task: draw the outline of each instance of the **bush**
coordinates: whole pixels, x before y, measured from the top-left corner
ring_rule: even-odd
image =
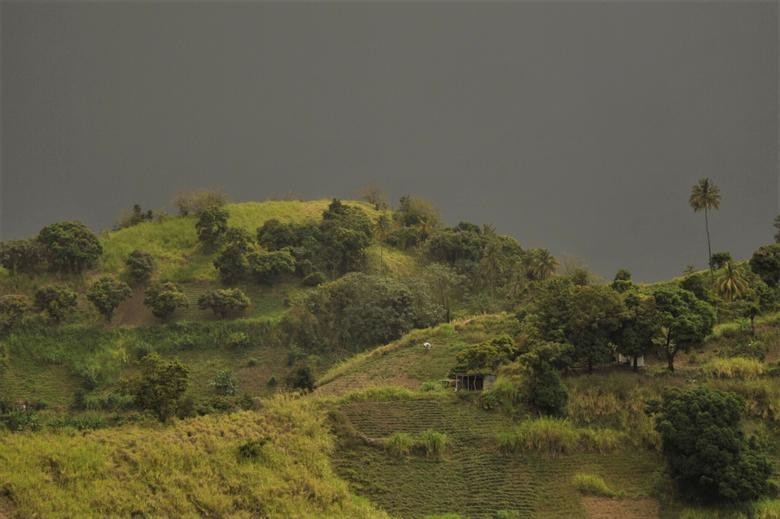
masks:
[[[27,297],[23,295],[9,294],[0,296],[0,331],[8,331],[20,325],[25,315],[29,310],[31,306]]]
[[[125,262],[129,279],[133,283],[139,285],[143,284],[149,281],[155,269],[155,261],[153,257],[150,253],[136,249],[129,254]]]
[[[231,289],[220,289],[212,291],[201,296],[198,301],[198,307],[204,310],[211,309],[213,313],[221,318],[240,314],[249,306],[250,302],[249,298],[239,289],[233,288]]]
[[[618,493],[611,489],[603,479],[598,475],[582,473],[577,473],[572,477],[572,482],[577,490],[586,495],[589,495],[605,497],[615,497],[619,495]]]
[[[267,439],[263,438],[258,440],[248,440],[239,446],[238,451],[239,458],[245,460],[258,460],[262,455],[264,445],[267,443]]]
[[[160,421],[165,421],[175,414],[180,399],[186,390],[188,383],[189,370],[177,360],[165,360],[155,352],[143,358],[141,365],[141,377],[135,382],[135,401],[140,408],[153,411]]]
[[[88,300],[93,303],[97,310],[106,320],[110,322],[117,307],[133,293],[128,285],[109,276],[104,276],[97,280],[89,289],[87,293]]]
[[[295,271],[295,260],[288,250],[278,250],[280,251],[262,252],[255,253],[249,256],[249,263],[252,274],[258,282],[266,284],[272,284],[285,275],[292,275]]]
[[[175,312],[177,308],[184,308],[188,306],[188,301],[186,296],[176,284],[172,282],[165,282],[151,286],[146,292],[144,299],[144,304],[151,309],[153,315],[158,318],[163,319],[167,319]]]
[[[567,419],[542,417],[537,419],[524,421],[512,430],[499,433],[497,439],[501,450],[512,453],[534,451],[543,452],[553,455],[564,454],[577,451],[594,452],[606,452],[616,449],[624,438],[623,434],[617,431],[606,429],[574,428]]]
[[[13,432],[32,431],[40,430],[41,426],[38,414],[34,411],[14,409],[4,415],[0,415],[0,421],[2,421],[8,430]]]
[[[287,380],[287,384],[290,388],[309,392],[313,391],[315,384],[315,378],[312,369],[307,365],[303,365],[293,369],[288,375]]]
[[[222,370],[216,375],[214,380],[211,384],[218,394],[231,396],[236,394],[238,390],[238,382],[233,372],[229,370]]]
[[[77,274],[93,266],[102,253],[102,247],[97,237],[82,222],[68,221],[53,224],[45,227],[40,231],[37,240],[41,245],[49,267],[56,272]]]
[[[73,313],[76,306],[77,298],[76,293],[64,287],[53,286],[49,286],[38,289],[35,294],[35,306],[36,310],[46,312],[50,319],[56,323],[60,323]]]
[[[756,274],[770,287],[777,287],[780,280],[780,244],[777,243],[764,246],[755,251],[749,261],[750,268]]]
[[[525,381],[524,388],[525,398],[530,407],[543,414],[554,416],[562,416],[565,412],[568,396],[568,392],[566,387],[557,371],[551,366],[545,363],[537,368],[529,370],[529,374]]]
[[[228,334],[226,341],[227,346],[234,348],[247,348],[250,344],[250,340],[248,335],[245,332],[237,331]]]
[[[731,358],[715,358],[709,361],[701,368],[704,375],[715,378],[754,379],[764,374],[765,368],[763,364],[758,360],[739,357]]]

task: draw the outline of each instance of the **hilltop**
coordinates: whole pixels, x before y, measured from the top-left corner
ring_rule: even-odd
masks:
[[[171,515],[345,517],[665,517],[779,517],[769,473],[780,466],[780,245],[763,246],[747,262],[721,255],[711,271],[691,271],[663,283],[635,284],[625,269],[605,285],[582,267],[564,269],[546,249],[525,249],[518,240],[467,221],[447,227],[428,201],[406,196],[393,209],[374,193],[367,202],[331,200],[227,203],[214,193],[188,194],[178,216],[135,210],[113,230],[96,235],[77,222],[61,222],[45,227],[37,238],[0,244],[0,504],[0,516]],[[720,427],[714,438],[732,438],[729,464],[710,456],[715,475],[739,469],[741,486],[720,485],[741,498],[703,503],[687,494],[670,469],[668,428],[659,426],[661,413],[673,414],[670,398],[684,399],[676,405],[721,406],[715,416],[734,416],[728,423],[696,424],[692,429]],[[481,379],[482,390],[455,390],[454,376],[465,372]]]

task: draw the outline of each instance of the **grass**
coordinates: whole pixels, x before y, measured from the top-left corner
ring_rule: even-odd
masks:
[[[502,451],[510,453],[539,452],[555,455],[561,455],[579,451],[586,452],[608,452],[617,449],[626,436],[622,433],[611,429],[578,428],[573,426],[568,420],[545,417],[535,419],[525,420],[511,430],[499,432],[496,436],[499,447]]]
[[[334,444],[322,416],[310,401],[278,396],[266,402],[262,413],[247,412],[187,420],[171,426],[151,428],[128,427],[75,434],[60,433],[6,434],[0,440],[0,475],[5,495],[19,516],[74,517],[121,516],[190,517],[194,516],[359,517],[387,517],[371,504],[351,493],[346,484],[333,473],[328,458]],[[255,460],[240,455],[240,448],[248,440],[258,440],[262,445]]]
[[[714,358],[710,360],[702,367],[702,371],[705,376],[716,378],[738,379],[747,380],[755,379],[764,374],[765,369],[764,364],[755,359],[739,357],[733,357],[731,358]]]
[[[407,456],[410,454],[418,454],[433,458],[442,458],[450,449],[451,443],[448,435],[431,429],[427,429],[423,431],[415,434],[403,432],[396,432],[389,436],[385,441],[385,446],[388,451],[399,457]]]
[[[583,473],[577,473],[572,477],[572,482],[576,489],[580,491],[583,495],[588,495],[604,497],[616,497],[620,494],[612,489],[604,480],[603,478],[595,474]]]

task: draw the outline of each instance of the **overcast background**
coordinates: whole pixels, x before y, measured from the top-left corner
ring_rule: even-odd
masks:
[[[609,277],[622,266],[644,281],[679,274],[687,264],[706,264],[703,214],[693,214],[687,203],[690,186],[701,176],[710,176],[722,188],[722,208],[711,220],[714,251],[727,250],[742,258],[773,237],[772,219],[777,213],[778,20],[776,3],[345,3],[327,4],[193,3],[2,3],[2,199],[0,231],[4,240],[34,234],[47,222],[80,219],[97,230],[110,227],[120,209],[136,203],[153,208],[164,206],[177,190],[220,185],[237,201],[287,195],[351,197],[362,184],[379,183],[393,200],[405,193],[421,194],[438,204],[448,224],[463,220],[492,224],[529,246],[547,246],[557,255],[579,257],[595,271]]]

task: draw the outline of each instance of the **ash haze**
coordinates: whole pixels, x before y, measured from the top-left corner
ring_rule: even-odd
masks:
[[[425,196],[439,205],[448,224],[463,220],[492,224],[529,246],[546,246],[557,255],[579,257],[599,274],[610,277],[620,266],[629,268],[637,279],[651,281],[679,274],[687,263],[706,264],[704,218],[687,207],[690,185],[707,175],[721,187],[724,202],[711,219],[713,251],[727,250],[741,259],[772,238],[772,220],[777,212],[777,3],[722,3],[259,3],[243,2],[75,3],[6,2],[2,4],[2,238],[9,239],[36,233],[46,222],[76,218],[99,230],[110,226],[121,209],[139,202],[144,208],[164,206],[177,190],[219,185],[237,201],[292,194],[300,197],[353,196],[359,186],[376,182],[394,199],[407,192]]]

